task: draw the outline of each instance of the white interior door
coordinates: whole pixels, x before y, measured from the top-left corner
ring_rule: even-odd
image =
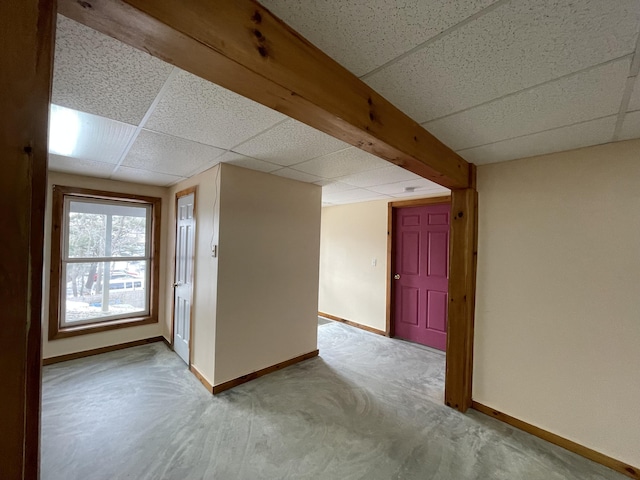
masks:
[[[177,211],[176,259],[174,289],[174,334],[173,343],[175,352],[189,365],[189,346],[191,318],[191,306],[193,286],[194,247],[195,243],[194,192],[178,198]]]

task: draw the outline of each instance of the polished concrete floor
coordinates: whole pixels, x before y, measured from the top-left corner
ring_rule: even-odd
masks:
[[[332,480],[367,479],[590,480],[627,478],[608,469],[474,411],[463,415],[442,405],[444,356],[424,348],[372,334],[332,322],[319,326],[320,357],[292,366],[212,397],[187,370],[183,362],[161,342],[45,367],[43,383],[42,439],[42,480],[197,479],[233,480],[238,479],[325,479]]]

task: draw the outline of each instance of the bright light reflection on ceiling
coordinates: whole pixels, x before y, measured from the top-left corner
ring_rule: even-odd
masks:
[[[50,112],[49,129],[49,146],[48,144],[49,153],[67,156],[72,156],[77,144],[80,128],[80,121],[77,113],[73,110],[52,104]]]

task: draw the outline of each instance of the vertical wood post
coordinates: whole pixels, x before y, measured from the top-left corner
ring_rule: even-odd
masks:
[[[0,477],[4,480],[37,479],[39,475],[39,444],[41,368],[41,310],[43,263],[44,212],[46,193],[47,137],[53,56],[53,37],[55,21],[55,0],[1,0],[0,5],[0,119],[0,163],[2,167],[0,178],[0,302],[2,309],[0,336],[0,384],[2,388],[0,415]]]
[[[472,166],[471,189],[452,189],[451,204],[449,296],[447,350],[446,363],[445,404],[464,413],[471,406],[472,394],[474,318],[475,300],[477,243],[477,192],[475,188],[475,166]]]

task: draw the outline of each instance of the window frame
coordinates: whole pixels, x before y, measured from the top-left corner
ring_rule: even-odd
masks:
[[[52,185],[52,218],[49,297],[49,320],[48,339],[52,340],[148,324],[159,323],[159,290],[161,198],[67,186]],[[66,254],[65,250],[68,240],[66,234],[65,207],[68,198],[82,201],[83,198],[90,201],[94,200],[127,204],[131,206],[144,204],[150,207],[150,218],[151,224],[148,230],[150,238],[149,253],[149,281],[147,289],[148,307],[148,315],[145,311],[141,316],[138,311],[127,317],[93,322],[83,322],[73,326],[65,325],[62,315],[63,305],[62,293],[66,294],[66,281],[62,277]]]

